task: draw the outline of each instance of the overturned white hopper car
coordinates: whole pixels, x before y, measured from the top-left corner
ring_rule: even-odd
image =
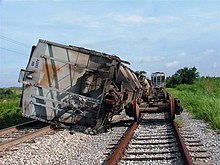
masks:
[[[23,90],[21,102],[23,116],[60,126],[71,128],[73,124],[81,123],[86,124],[92,127],[92,130],[98,131],[105,127],[110,121],[112,116],[120,112],[125,109],[128,115],[134,117],[136,121],[139,117],[139,111],[137,103],[141,96],[141,86],[134,72],[124,64],[130,64],[127,62],[122,60],[116,56],[103,53],[74,46],[68,46],[40,39],[37,45],[33,46],[26,69],[21,69],[19,77],[19,82],[23,83]]]

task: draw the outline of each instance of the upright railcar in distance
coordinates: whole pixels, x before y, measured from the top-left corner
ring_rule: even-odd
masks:
[[[162,102],[166,102],[166,93],[164,92],[164,88],[166,88],[166,84],[165,73],[163,72],[156,72],[151,74],[151,82],[153,93],[154,94],[148,97],[150,107],[151,106],[158,106],[158,103]]]
[[[157,88],[161,89],[166,88],[165,73],[161,72],[156,72],[151,74],[151,79],[153,87],[153,88]]]
[[[52,124],[57,126],[66,127],[71,129],[72,125],[77,123],[86,124],[92,127],[92,131],[96,133],[103,130],[110,121],[114,115],[125,109],[127,114],[134,117],[137,121],[139,117],[139,111],[137,103],[141,96],[142,91],[142,87],[137,78],[134,71],[124,64],[128,64],[130,63],[120,59],[119,57],[103,53],[74,46],[68,46],[44,40],[39,40],[38,44],[32,48],[29,60],[26,69],[21,69],[19,77],[19,82],[23,83],[23,88],[21,102],[22,112],[23,116]]]
[[[170,119],[173,120],[175,119],[175,115],[180,115],[183,110],[179,99],[168,95],[170,94],[168,93],[164,90],[166,87],[166,82],[165,73],[163,72],[154,72],[156,73],[152,73],[151,78],[153,89],[154,97],[152,97],[152,103],[157,103],[157,107],[158,105],[158,103],[169,103],[169,108],[168,108]]]

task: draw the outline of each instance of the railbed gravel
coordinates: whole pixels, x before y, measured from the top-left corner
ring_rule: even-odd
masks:
[[[212,161],[214,164],[215,165],[220,165],[220,134],[213,130],[209,124],[201,120],[195,119],[192,115],[185,111],[183,111],[183,113],[179,116],[176,118],[183,121],[183,127],[180,129],[188,129],[192,130],[195,135],[202,143],[205,149],[210,153]]]
[[[173,164],[181,165],[183,164],[181,156],[174,136],[170,139],[164,138],[166,139],[151,139],[151,138],[147,140],[137,140],[138,137],[153,137],[153,136],[157,137],[161,135],[162,132],[167,133],[167,129],[168,130],[172,129],[172,126],[164,121],[164,119],[167,114],[161,113],[152,113],[148,114],[144,114],[143,121],[140,122],[140,126],[136,129],[134,134],[134,138],[131,139],[131,144],[129,144],[130,149],[129,147],[128,153],[131,152],[142,152],[151,151],[168,152],[168,153],[143,154],[138,155],[134,154],[127,154],[124,156],[125,160],[121,160],[120,165],[175,165]],[[156,145],[146,145],[146,148],[138,149],[132,147],[135,146],[142,146],[143,148],[143,145],[134,145],[136,142],[141,144],[142,143],[166,143],[165,145],[158,144]],[[152,158],[152,159],[156,157],[164,158],[164,160],[143,160],[145,161],[126,160],[128,158],[147,158],[145,157]],[[150,148],[155,146],[159,147],[160,145],[160,148]],[[171,142],[175,142],[167,145],[167,142]],[[154,119],[159,119],[155,121]],[[171,159],[166,159],[166,158],[170,158]]]
[[[90,135],[80,132],[86,127],[76,125],[74,128],[75,131],[73,135],[70,134],[68,130],[64,130],[58,131],[53,134],[49,134],[36,138],[28,143],[23,143],[13,147],[8,151],[4,151],[0,157],[0,164],[9,165],[37,165],[41,164],[48,165],[59,165],[57,164],[68,165],[87,165],[95,164],[93,165],[101,164],[108,157],[102,153],[110,152],[106,148],[108,144],[113,142],[120,132],[123,132],[128,128],[125,126],[114,127],[108,131],[108,132],[96,135]],[[127,120],[131,120],[132,118],[127,117],[123,112],[121,116],[117,115],[116,114],[114,122],[116,123],[122,119]]]
[[[50,135],[46,135],[37,138],[33,140],[29,143],[24,143],[16,146],[7,151],[0,153],[0,165],[2,164],[7,165],[11,164],[15,165],[42,164],[54,164],[52,165],[61,164],[73,165],[78,164],[88,165],[95,164],[101,164],[106,157],[103,153],[109,152],[107,151],[106,146],[113,141],[118,132],[122,132],[126,129],[123,127],[115,127],[111,130],[109,132],[97,135],[88,135],[79,131],[83,128],[80,126],[75,126],[76,132],[72,135],[70,135],[68,130],[59,131],[54,134]],[[184,127],[190,127],[203,143],[205,148],[207,149],[212,157],[214,164],[220,165],[220,134],[219,134],[212,130],[210,126],[206,123],[200,120],[193,119],[191,115],[187,112],[183,112],[180,117],[184,124],[183,128]],[[141,162],[145,164],[150,164],[150,161]],[[129,164],[133,164],[132,160]],[[168,162],[164,161],[164,165]]]

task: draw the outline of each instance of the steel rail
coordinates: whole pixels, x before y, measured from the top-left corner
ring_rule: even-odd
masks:
[[[33,121],[31,121],[23,123],[13,126],[3,129],[0,130],[0,136],[4,136],[3,135],[17,131],[19,128],[24,127],[27,125],[30,125],[38,121],[35,120]]]
[[[45,127],[44,127],[34,132],[29,133],[15,139],[14,139],[0,143],[0,152],[3,151],[8,148],[23,142],[25,142],[32,139],[44,134],[52,130],[50,127],[51,126],[47,126]]]
[[[107,160],[106,165],[114,165],[118,164],[122,157],[124,153],[124,152],[128,145],[132,136],[133,136],[135,130],[138,126],[138,123],[136,122],[134,122],[130,125],[129,129],[124,137],[124,138],[121,142],[117,147],[117,148],[111,156],[109,160]]]
[[[182,154],[183,160],[184,158],[184,163],[187,165],[193,165],[192,158],[189,153],[182,137],[179,131],[179,129],[176,123],[174,122],[176,121],[172,121],[172,123],[175,133],[177,137],[178,144]]]
[[[120,161],[132,137],[136,128],[138,127],[138,123],[137,122],[133,122],[135,123],[132,123],[124,137],[111,156],[106,162],[105,164],[108,165],[117,165]],[[187,149],[183,139],[181,135],[180,134],[177,124],[173,121],[172,120],[172,125],[174,129],[174,132],[177,138],[178,145],[180,149],[181,154],[185,165],[193,165],[192,159]]]

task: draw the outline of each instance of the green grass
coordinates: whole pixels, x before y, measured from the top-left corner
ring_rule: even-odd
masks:
[[[29,120],[24,118],[23,118],[21,114],[21,108],[19,107],[20,101],[21,89],[16,89],[12,88],[12,90],[14,94],[9,97],[0,99],[0,129],[1,129],[18,124],[24,122]]]
[[[181,100],[184,109],[185,109],[191,113],[195,118],[202,119],[209,123],[210,123],[213,128],[214,129],[219,131],[220,129],[220,78],[199,78],[191,85],[180,85],[175,88],[171,88],[167,89],[170,93]]]

